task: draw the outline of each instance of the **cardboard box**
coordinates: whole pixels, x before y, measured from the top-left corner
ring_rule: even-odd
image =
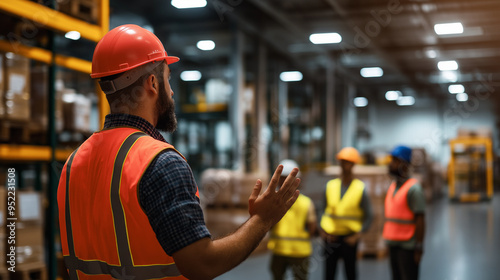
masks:
[[[30,121],[30,115],[30,60],[22,56],[11,53],[7,53],[5,56],[5,86],[6,90],[5,95],[5,114],[7,119],[21,121]]]
[[[43,226],[33,226],[19,221],[16,225],[16,250],[17,264],[35,263],[44,262],[44,251],[43,230]]]
[[[41,131],[47,131],[48,127],[48,65],[42,64],[44,65],[37,65],[31,69],[31,111],[32,121],[37,124]],[[56,128],[57,133],[63,131],[63,120],[62,91],[58,90],[56,93],[56,110],[55,112]]]
[[[64,129],[67,130],[81,132],[89,132],[90,130],[91,99],[86,96],[81,94],[74,93],[76,92],[72,89],[64,89],[62,97],[64,122]]]
[[[34,226],[42,226],[43,222],[42,197],[40,193],[33,191],[16,191],[16,207],[18,222],[23,223],[26,227],[27,225]]]
[[[57,9],[62,12],[74,17],[93,23],[97,23],[99,14],[98,3],[96,0],[57,0]]]
[[[233,195],[232,180],[233,175],[231,170],[223,169],[207,169],[202,173],[201,178],[201,189],[203,197],[201,200],[203,204],[210,206],[231,206],[235,203]]]

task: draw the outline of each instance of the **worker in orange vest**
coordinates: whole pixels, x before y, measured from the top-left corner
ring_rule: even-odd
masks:
[[[280,221],[272,228],[268,244],[268,248],[273,252],[271,259],[271,270],[274,280],[283,280],[288,266],[292,269],[295,280],[304,280],[308,279],[309,263],[309,259],[312,253],[312,244],[311,239],[315,234],[317,226],[317,219],[314,204],[310,198],[302,194],[300,194],[297,200]],[[285,159],[279,163],[284,167],[278,185],[280,186],[285,182],[286,178],[291,171],[298,166],[296,162],[289,159]]]
[[[419,266],[423,253],[423,247],[425,227],[425,198],[421,187],[417,180],[410,177],[410,170],[412,150],[408,147],[404,146],[396,146],[391,153],[392,159],[389,165],[389,173],[394,179],[387,193],[385,201],[385,222],[383,232],[383,236],[387,243],[389,248],[391,272],[392,271],[392,280],[417,280],[419,273]]]
[[[161,41],[152,33],[136,25],[122,25],[108,32],[97,45],[93,56],[91,77],[98,80],[112,111],[106,118],[103,130],[95,133],[71,154],[62,171],[58,189],[59,218],[62,248],[65,263],[71,279],[211,279],[237,266],[251,253],[274,224],[278,222],[297,199],[300,180],[295,177],[299,170],[295,167],[277,192],[276,188],[283,166],[278,166],[266,190],[261,194],[262,182],[258,179],[249,200],[249,219],[234,233],[218,240],[213,240],[205,225],[197,187],[190,168],[185,159],[173,146],[167,143],[159,131],[173,132],[176,127],[173,94],[169,82],[171,71],[168,65],[178,61],[178,57],[168,56]]]
[[[345,275],[348,280],[352,280],[357,279],[357,270],[356,266],[357,250],[358,244],[362,233],[368,230],[373,219],[373,213],[370,200],[364,184],[361,180],[355,178],[352,170],[355,164],[360,162],[361,158],[358,151],[354,148],[350,147],[345,147],[337,155],[342,171],[340,178],[335,179],[328,182],[326,188],[326,198],[325,209],[320,224],[320,234],[325,243],[325,254],[326,258],[325,277],[326,280],[335,279],[338,259],[340,258],[344,259]]]

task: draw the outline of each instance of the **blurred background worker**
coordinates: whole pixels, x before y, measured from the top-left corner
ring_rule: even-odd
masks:
[[[325,279],[335,279],[338,258],[343,258],[345,267],[346,276],[348,280],[352,280],[357,278],[357,274],[356,263],[358,242],[361,236],[361,232],[367,231],[373,219],[373,213],[370,201],[364,183],[354,177],[352,170],[355,164],[360,162],[360,156],[358,151],[354,148],[350,147],[345,147],[337,155],[342,171],[341,177],[328,182],[326,188],[326,200],[324,213],[321,220],[320,234],[325,243],[325,254],[326,258]]]
[[[291,267],[295,280],[301,280],[308,279],[309,258],[312,253],[311,237],[314,236],[317,228],[317,219],[314,205],[309,197],[300,194],[293,206],[288,211],[280,221],[272,229],[268,247],[273,253],[270,267],[274,280],[279,280],[283,279],[287,268]],[[279,163],[284,167],[278,185],[281,187],[287,177],[293,169],[298,167],[296,162],[289,159],[285,159]],[[297,176],[299,178],[300,172]]]
[[[389,247],[391,271],[393,280],[409,280],[418,279],[419,270],[419,266],[423,252],[423,246],[425,227],[424,210],[425,212],[425,198],[421,187],[417,180],[410,177],[410,170],[412,151],[409,147],[403,146],[398,146],[391,152],[392,160],[389,166],[389,173],[395,180],[391,185],[387,193],[385,201],[385,217],[386,221],[384,225],[383,236],[386,240]]]

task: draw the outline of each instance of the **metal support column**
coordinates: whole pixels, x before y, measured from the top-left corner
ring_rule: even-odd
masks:
[[[329,165],[333,164],[334,160],[336,146],[335,148],[335,138],[335,72],[334,65],[330,64],[326,70],[326,108],[325,139],[325,162]]]
[[[51,148],[51,157],[49,171],[49,178],[47,191],[48,205],[46,218],[47,220],[46,225],[47,227],[45,233],[46,233],[48,260],[48,280],[55,280],[57,276],[57,260],[56,255],[55,240],[57,224],[57,197],[58,175],[57,164],[55,154],[57,143],[57,138],[55,125],[56,123],[56,118],[55,114],[56,110],[56,90],[55,85],[56,75],[55,52],[55,37],[56,35],[54,31],[49,31],[49,49],[52,53],[52,61],[49,66],[48,85],[49,85],[48,92],[48,142]],[[55,0],[50,0],[50,8],[55,8]]]
[[[346,97],[343,101],[344,107],[343,105],[342,120],[342,147],[350,146],[354,146],[354,138],[356,130],[356,109],[353,105],[353,100],[356,96],[357,92],[356,84],[349,82],[347,86],[347,92]]]
[[[232,55],[233,79],[233,90],[230,101],[229,111],[229,115],[233,136],[233,169],[243,171],[244,167],[243,149],[245,129],[244,120],[244,113],[243,98],[245,78],[244,67],[244,35],[242,31],[234,27],[232,37],[232,48],[233,50]]]
[[[269,163],[266,156],[267,152],[267,148],[265,136],[263,132],[266,124],[266,119],[268,110],[267,97],[267,48],[262,40],[260,41],[258,47],[258,68],[255,101],[256,120],[254,128],[255,141],[258,143],[253,143],[254,148],[254,153],[253,170],[260,174],[269,172]]]
[[[290,136],[288,122],[288,83],[279,80],[278,85],[278,99],[279,121],[279,125],[280,137],[279,141],[280,145],[279,156],[279,160],[285,159],[289,157],[288,151]]]

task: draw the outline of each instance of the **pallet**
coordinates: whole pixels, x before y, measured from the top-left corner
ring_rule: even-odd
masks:
[[[98,4],[96,0],[58,0],[58,9],[62,12],[74,17],[81,19],[85,21],[93,23],[97,23],[99,14],[99,8]]]
[[[383,259],[387,256],[388,252],[388,251],[385,247],[384,249],[364,250],[359,250],[357,253],[357,258],[359,259],[368,258],[372,258],[379,259],[377,260]]]
[[[10,273],[10,279],[13,280],[47,280],[47,271],[46,264],[44,263],[37,262],[35,263],[31,263],[21,264],[17,266],[16,267],[16,272],[14,273]]]

